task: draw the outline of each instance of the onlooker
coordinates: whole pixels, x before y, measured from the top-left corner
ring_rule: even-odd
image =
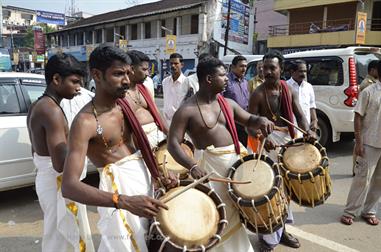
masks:
[[[162,83],[163,87],[163,91],[164,105],[163,111],[164,117],[169,126],[175,112],[180,106],[185,97],[186,93],[188,92],[189,86],[187,78],[183,75],[182,71],[183,65],[184,67],[182,54],[174,53],[170,55],[171,75],[165,78]]]
[[[361,83],[360,86],[360,91],[364,90],[367,87],[372,84],[376,83],[378,78],[377,66],[378,60],[372,60],[368,65],[368,73],[367,75]]]
[[[377,67],[378,79],[376,83],[363,90],[360,94],[355,110],[354,129],[355,127],[355,149],[356,159],[355,174],[348,196],[344,213],[341,218],[341,222],[350,226],[363,205],[361,216],[369,225],[379,225],[379,220],[376,216],[378,206],[378,202],[381,196],[381,116],[381,108],[380,104],[381,90],[381,84],[379,74],[381,71],[381,61],[377,61]]]
[[[264,82],[263,67],[263,61],[261,60],[262,61],[258,61],[256,68],[257,72],[257,75],[252,78],[252,79],[248,81],[248,86],[249,94],[252,94],[256,88]]]
[[[195,73],[187,77],[189,84],[189,89],[187,95],[187,97],[189,93],[189,98],[192,94],[193,96],[199,89],[199,83],[197,75],[197,73]],[[211,55],[207,53],[201,53],[198,58],[198,62],[202,61],[205,58]]]
[[[248,87],[248,82],[244,77],[247,67],[247,61],[245,57],[241,56],[237,56],[233,58],[230,72],[228,75],[229,80],[226,89],[223,94],[224,96],[233,100],[237,102],[240,107],[247,111],[248,107],[249,94]],[[247,147],[247,139],[248,135],[244,127],[236,123],[236,127],[238,135],[239,141]]]
[[[310,126],[310,130],[316,131],[317,127],[317,118],[316,111],[315,96],[313,88],[311,84],[305,81],[307,73],[306,61],[301,60],[296,60],[291,63],[290,69],[291,73],[291,78],[287,82],[288,86],[298,95],[299,100],[299,104],[304,114],[306,119]]]

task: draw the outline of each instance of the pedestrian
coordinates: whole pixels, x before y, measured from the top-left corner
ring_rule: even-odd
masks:
[[[358,215],[361,209],[361,216],[369,225],[379,225],[379,220],[376,216],[378,206],[378,202],[381,196],[381,120],[381,108],[380,104],[381,90],[380,76],[381,70],[381,61],[377,61],[377,65],[378,80],[373,84],[364,89],[360,94],[355,109],[354,127],[355,131],[355,152],[356,156],[355,175],[353,178],[346,205],[340,221],[344,224],[349,225],[353,224],[354,218]]]
[[[187,77],[187,79],[189,84],[189,88],[186,99],[187,98],[188,98],[195,94],[199,89],[199,84],[197,76],[197,73],[195,73],[191,75]],[[205,58],[211,55],[207,53],[201,53],[198,58],[198,62],[202,61]]]
[[[247,152],[239,141],[234,121],[247,127],[261,130],[265,136],[273,130],[273,123],[263,117],[251,115],[239,106],[237,103],[230,99],[226,99],[219,94],[226,88],[228,80],[223,62],[213,57],[206,57],[197,65],[197,74],[200,88],[198,92],[183,104],[175,114],[170,129],[168,141],[168,150],[177,162],[189,170],[190,174],[193,178],[198,179],[203,176],[208,172],[214,171],[222,177],[227,177],[229,168]],[[211,182],[209,184],[213,189],[222,199],[226,205],[228,225],[222,236],[222,242],[211,250],[221,252],[241,251],[239,252],[253,251],[245,229],[240,221],[239,212],[230,198],[226,184],[222,184]],[[181,146],[186,132],[189,135],[196,148],[195,155],[201,158],[199,162],[185,154]]]
[[[170,57],[171,75],[167,77],[162,81],[163,91],[163,100],[164,104],[163,111],[164,117],[169,126],[173,116],[176,111],[180,106],[186,95],[189,89],[189,84],[187,79],[182,72],[182,69],[184,65],[182,55],[177,53],[172,53]]]
[[[248,82],[244,77],[246,72],[247,66],[247,59],[243,56],[237,56],[233,58],[231,66],[231,70],[228,75],[228,80],[229,78],[228,84],[223,94],[224,97],[229,98],[233,100],[243,109],[247,111],[248,107],[249,94],[248,87]],[[248,135],[245,128],[241,124],[236,124],[237,131],[239,140],[246,148],[247,145],[247,139]]]
[[[277,157],[280,149],[275,147],[286,143],[295,137],[295,129],[290,125],[288,125],[279,117],[282,116],[292,123],[295,117],[298,124],[303,130],[307,131],[309,136],[317,137],[310,129],[300,106],[297,94],[291,90],[289,90],[286,82],[280,79],[284,60],[283,56],[277,51],[266,53],[263,58],[265,82],[255,89],[250,98],[248,111],[253,114],[264,116],[273,121],[276,126],[275,130],[266,139],[261,140],[265,142],[265,147],[268,152],[269,157],[275,162],[277,162]],[[300,244],[297,238],[286,232],[285,228],[282,228],[271,234],[259,236],[261,244],[261,251],[272,251],[280,243],[293,248],[299,248]],[[292,212],[289,210],[287,221],[289,223],[293,222]],[[250,134],[256,135],[256,132]]]
[[[298,95],[299,104],[307,121],[309,125],[309,129],[316,132],[318,125],[318,121],[316,113],[316,109],[315,96],[314,91],[312,85],[305,80],[307,76],[307,66],[305,61],[301,60],[296,60],[291,62],[290,69],[291,74],[291,78],[287,82],[289,88]]]
[[[377,66],[378,60],[373,60],[369,62],[368,67],[368,71],[366,76],[363,80],[360,85],[360,92],[372,84],[376,83],[378,79],[378,75]]]
[[[263,71],[263,61],[261,60],[257,62],[256,69],[257,73],[252,79],[248,81],[248,86],[249,94],[251,95],[254,91],[259,85],[263,84],[264,80]]]
[[[65,164],[62,185],[62,192],[65,197],[89,205],[97,206],[100,219],[98,226],[101,236],[99,251],[147,251],[145,236],[148,228],[148,219],[156,215],[161,208],[168,209],[165,205],[159,201],[152,198],[153,190],[152,182],[159,179],[158,170],[148,141],[143,130],[124,97],[130,83],[128,76],[131,70],[131,61],[128,55],[118,48],[102,45],[94,49],[90,56],[89,67],[96,86],[96,91],[94,99],[82,109],[75,119],[71,128],[68,152]],[[86,154],[93,164],[98,168],[100,176],[99,189],[78,180],[83,168],[83,164]],[[171,173],[171,179],[161,179],[164,184],[173,186],[176,182]]]
[[[132,61],[131,68],[132,70],[129,75],[130,83],[129,88],[126,93],[126,99],[128,100],[129,104],[147,136],[152,148],[156,147],[161,141],[165,139],[168,132],[168,128],[166,122],[161,116],[157,107],[154,101],[149,94],[149,92],[146,87],[142,85],[143,81],[147,78],[148,72],[149,57],[140,51],[132,50],[128,52],[128,54]]]
[[[65,158],[67,151],[67,145],[69,129],[69,124],[64,112],[59,103],[64,99],[72,99],[79,94],[80,88],[86,73],[79,62],[73,56],[63,53],[54,55],[48,60],[45,70],[45,77],[47,85],[46,89],[42,96],[31,105],[27,118],[27,125],[32,148],[33,161],[37,170],[35,185],[38,198],[44,217],[44,222],[42,244],[42,251],[65,251],[69,250],[80,251],[85,247],[90,251],[94,251],[86,210],[85,206],[80,205],[75,202],[67,202],[62,197],[60,186]]]

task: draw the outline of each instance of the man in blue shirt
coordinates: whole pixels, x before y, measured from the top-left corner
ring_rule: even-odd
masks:
[[[242,56],[235,56],[232,61],[231,70],[228,76],[229,81],[226,89],[223,94],[224,96],[233,100],[238,103],[238,105],[247,111],[248,107],[249,94],[248,89],[248,81],[244,78],[247,67],[247,59]],[[247,144],[247,138],[248,136],[244,127],[238,124],[236,124],[237,131],[240,143],[241,142],[246,148]]]

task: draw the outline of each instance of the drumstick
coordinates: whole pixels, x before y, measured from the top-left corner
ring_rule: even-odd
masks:
[[[281,119],[290,125],[294,127],[304,134],[305,135],[307,135],[307,132],[299,127],[293,123],[284,118],[285,117],[280,116],[280,120]]]
[[[254,172],[258,166],[259,165],[262,154],[264,147],[264,143],[265,145],[266,138],[264,138],[261,145],[259,152],[258,158],[254,168]]]
[[[172,195],[169,197],[161,201],[164,203],[166,203],[171,200],[183,193],[192,188],[202,183],[206,180],[212,175],[216,173],[212,171],[203,177],[198,180],[196,180],[192,183],[188,185],[180,190],[176,192]]]
[[[233,180],[222,178],[209,178],[210,181],[217,182],[225,183],[240,184],[248,184],[252,182],[250,181],[241,181]]]

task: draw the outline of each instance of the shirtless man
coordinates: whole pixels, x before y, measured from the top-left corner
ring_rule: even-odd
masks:
[[[293,129],[279,118],[282,116],[292,122],[294,115],[300,128],[308,132],[308,135],[316,137],[315,133],[311,131],[300,107],[298,99],[298,95],[287,88],[287,84],[280,79],[281,74],[283,67],[284,57],[278,52],[270,52],[263,57],[264,67],[263,67],[265,82],[261,85],[257,87],[251,96],[249,102],[249,112],[257,115],[264,116],[275,123],[276,127],[274,131],[268,138],[265,144],[266,150],[275,149],[276,146],[284,144],[296,135]],[[296,248],[300,247],[299,241],[282,228],[273,234],[260,236],[261,243],[261,251],[271,251],[279,242],[285,245]],[[277,155],[278,151],[269,151],[269,156],[275,161],[277,161]],[[287,220],[292,222],[292,215],[290,212]]]
[[[85,208],[79,208],[78,214],[78,218],[81,224],[78,226],[75,219],[72,214],[67,211],[66,205],[58,185],[62,177],[62,172],[67,151],[67,139],[69,131],[68,121],[60,105],[61,100],[65,99],[72,99],[79,93],[83,79],[86,73],[79,62],[72,55],[62,54],[58,54],[51,57],[46,66],[45,73],[45,77],[47,85],[45,92],[37,101],[32,104],[27,117],[27,123],[29,135],[32,145],[33,160],[37,170],[36,183],[36,190],[44,216],[44,227],[42,243],[42,251],[66,251],[71,248],[79,252],[80,242],[82,238],[82,243],[90,252],[93,246]],[[65,226],[60,226],[60,216],[70,216],[66,220]],[[78,237],[73,234],[79,233]],[[71,204],[77,204],[73,202]]]
[[[71,128],[68,153],[65,164],[62,185],[63,196],[85,204],[99,206],[98,210],[100,217],[98,228],[102,236],[99,251],[147,251],[145,236],[148,226],[147,218],[151,218],[157,214],[160,208],[167,208],[163,203],[151,197],[153,191],[150,173],[155,176],[155,171],[151,161],[147,158],[147,153],[152,153],[148,142],[142,129],[135,126],[140,126],[135,116],[124,114],[124,107],[117,104],[119,98],[124,98],[130,83],[128,76],[131,70],[131,61],[128,55],[118,48],[102,45],[94,50],[90,56],[89,63],[92,76],[96,84],[96,91],[94,99],[82,109],[75,119]],[[95,166],[99,167],[100,179],[99,189],[78,180],[83,168],[83,164],[86,154]],[[167,184],[173,184],[177,182],[163,180]],[[137,150],[136,145],[144,147]],[[142,154],[145,158],[143,163]]]
[[[148,77],[148,71],[149,57],[140,51],[133,50],[128,52],[132,62],[130,75],[129,73],[130,84],[126,94],[126,98],[129,104],[146,134],[150,143],[152,148],[157,146],[165,137],[168,133],[167,124],[160,115],[159,111],[154,101],[149,94],[148,91],[142,83]]]
[[[218,59],[211,57],[206,57],[197,65],[197,74],[200,86],[199,91],[185,102],[174,115],[170,129],[168,141],[168,149],[177,162],[188,169],[193,178],[199,178],[205,175],[207,171],[214,171],[223,177],[227,177],[228,168],[243,155],[246,153],[245,148],[239,143],[234,120],[242,125],[256,130],[260,128],[264,135],[271,133],[273,129],[273,124],[268,119],[250,114],[243,109],[233,100],[223,98],[220,94],[226,87],[228,80],[224,64]],[[228,194],[227,186],[219,183],[210,182],[210,186],[214,189],[226,204],[228,225],[222,237],[223,242],[216,247],[211,251],[236,251],[245,252],[253,250],[245,230],[240,221],[238,210],[235,208]],[[180,146],[186,132],[189,135],[196,148],[196,154],[201,155],[199,165],[194,159],[187,156]]]

